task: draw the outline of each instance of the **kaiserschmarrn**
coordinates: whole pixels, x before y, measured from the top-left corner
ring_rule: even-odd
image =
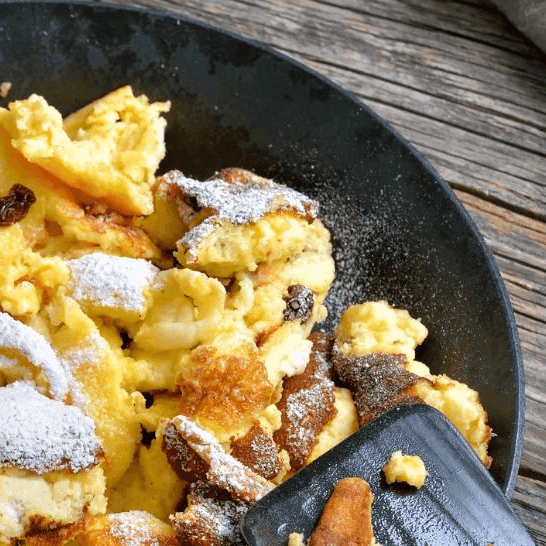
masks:
[[[239,168],[225,169],[202,181],[177,171],[157,172],[165,151],[164,134],[169,101],[153,103],[127,86],[113,91],[65,118],[37,94],[0,109],[0,546],[15,545],[231,545],[244,544],[238,526],[250,504],[378,415],[398,404],[428,403],[447,414],[488,466],[487,447],[491,432],[476,392],[449,377],[432,375],[426,365],[415,360],[415,349],[425,338],[428,330],[419,320],[385,302],[357,302],[345,311],[335,332],[318,334],[313,327],[326,318],[325,300],[335,276],[329,232],[320,220],[318,202],[280,183]]]

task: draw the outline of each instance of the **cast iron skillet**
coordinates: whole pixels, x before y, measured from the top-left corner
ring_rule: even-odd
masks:
[[[420,318],[431,333],[417,356],[437,373],[441,371],[478,389],[496,435],[490,444],[494,462],[490,472],[509,498],[513,493],[521,451],[524,417],[524,396],[522,362],[512,310],[497,268],[477,228],[449,188],[429,164],[385,122],[342,89],[279,54],[241,37],[182,18],[141,10],[80,3],[8,2],[0,3],[0,45],[1,79],[14,85],[1,104],[39,92],[65,115],[119,86],[131,83],[137,93],[145,93],[153,100],[173,100],[168,120],[167,143],[168,153],[161,170],[177,167],[193,177],[208,177],[218,169],[230,166],[244,167],[293,186],[320,200],[324,222],[332,231],[338,275],[328,304],[331,316],[322,328],[332,328],[345,305],[368,299],[384,299]]]

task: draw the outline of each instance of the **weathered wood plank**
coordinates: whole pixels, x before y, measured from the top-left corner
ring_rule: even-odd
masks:
[[[521,150],[514,144],[501,143],[440,121],[368,99],[367,103],[427,157],[445,179],[454,187],[477,193],[491,200],[497,201],[510,209],[516,209],[541,219],[546,219],[546,193],[545,189],[546,159],[538,154]],[[473,176],[476,171],[479,175]]]
[[[525,523],[538,546],[546,545],[546,528],[543,515],[546,498],[546,484],[542,481],[527,477],[520,476],[516,485],[513,501],[514,510]]]

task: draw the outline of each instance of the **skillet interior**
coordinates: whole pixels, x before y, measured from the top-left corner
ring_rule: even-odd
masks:
[[[345,305],[367,299],[385,299],[421,318],[431,333],[417,356],[436,373],[444,372],[478,389],[496,435],[491,444],[492,474],[507,495],[512,496],[521,452],[524,411],[523,370],[513,313],[497,267],[474,224],[447,185],[419,153],[370,110],[341,89],[285,57],[252,42],[199,23],[154,12],[81,3],[8,2],[0,4],[0,57],[3,80],[14,84],[3,105],[36,91],[66,114],[117,87],[128,83],[154,100],[172,100],[174,106],[168,116],[167,155],[161,170],[177,167],[193,177],[207,177],[220,168],[237,165],[297,187],[320,201],[323,219],[332,232],[338,276],[328,303],[331,315],[322,328],[331,328]]]

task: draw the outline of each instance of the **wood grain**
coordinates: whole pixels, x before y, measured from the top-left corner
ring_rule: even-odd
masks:
[[[288,55],[341,85],[376,111],[426,156],[451,186],[474,219],[495,256],[513,304],[521,340],[526,378],[527,415],[521,468],[513,501],[514,506],[540,546],[546,544],[546,261],[546,55],[523,37],[498,10],[484,0],[301,0],[296,3],[285,0],[134,0],[131,4],[179,14],[255,39]]]

